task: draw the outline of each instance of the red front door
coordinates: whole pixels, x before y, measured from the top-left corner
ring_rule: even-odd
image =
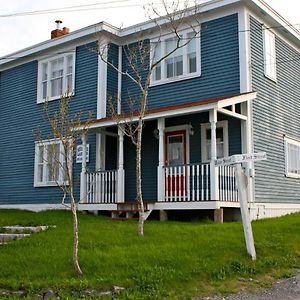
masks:
[[[166,151],[165,155],[166,159],[166,166],[168,170],[166,178],[166,192],[168,196],[172,198],[183,197],[186,193],[186,182],[184,165],[186,164],[186,130],[181,130],[179,131],[167,132],[165,135]]]

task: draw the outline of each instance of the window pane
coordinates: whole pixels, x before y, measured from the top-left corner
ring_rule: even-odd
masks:
[[[168,161],[170,166],[180,165],[184,164],[184,147],[183,136],[181,135],[177,135],[179,136],[170,136],[168,139]]]
[[[154,72],[154,80],[161,80],[161,64],[158,64],[155,69]]]
[[[187,34],[187,41],[189,41],[190,40],[190,41],[187,46],[187,49],[188,53],[195,52],[196,52],[196,42],[198,38],[193,36],[195,36],[195,33],[192,32]],[[191,40],[189,39],[193,39]]]
[[[169,78],[174,77],[174,73],[173,69],[174,65],[173,62],[173,58],[168,58],[170,59],[166,59],[166,77]]]
[[[52,97],[57,96],[63,95],[62,94],[62,78],[57,78],[59,79],[55,79],[51,81],[51,95]]]
[[[42,66],[42,79],[43,81],[47,80],[48,77],[47,70],[48,63],[43,63]]]
[[[196,53],[192,53],[188,55],[188,73],[193,73],[197,71],[196,55]]]
[[[181,56],[174,58],[175,66],[175,76],[179,76],[183,74],[183,57]]]
[[[37,174],[38,180],[37,178],[38,182],[43,182],[43,165],[38,165],[38,176]]]
[[[67,91],[65,92],[70,93],[73,91],[73,78],[72,74],[70,75],[68,75],[67,78]]]
[[[66,73],[69,74],[73,73],[73,56],[71,55],[67,57],[67,68]]]
[[[58,181],[59,177],[59,172],[60,152],[60,145],[58,143],[54,144],[48,145],[47,150],[47,169],[48,167],[47,174],[47,181],[51,182],[56,181]]]

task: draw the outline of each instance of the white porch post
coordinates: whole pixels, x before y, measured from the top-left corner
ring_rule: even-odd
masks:
[[[160,118],[157,122],[157,127],[159,135],[159,151],[158,156],[159,160],[157,176],[157,200],[160,201],[164,201],[165,199],[165,178],[164,167],[165,163],[164,158],[164,136],[165,124],[165,120],[164,118]]]
[[[209,118],[211,126],[211,151],[210,172],[210,182],[211,200],[219,200],[218,175],[218,168],[215,164],[215,159],[217,158],[217,154],[216,133],[217,114],[217,110],[215,109],[214,109],[209,111]]]
[[[96,171],[103,170],[105,170],[105,150],[106,140],[105,129],[103,128],[101,128],[99,132],[96,135]]]
[[[87,146],[86,139],[86,134],[82,134],[81,138],[82,142],[82,165],[80,181],[80,202],[83,203],[87,203],[87,186],[86,167],[86,144]]]
[[[125,180],[124,171],[124,134],[121,128],[118,128],[118,168],[117,175],[118,173],[117,197],[117,201],[118,203],[122,203],[125,201],[124,188],[124,178]]]

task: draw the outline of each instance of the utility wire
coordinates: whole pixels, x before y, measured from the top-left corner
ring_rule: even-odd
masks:
[[[109,5],[127,2],[128,3],[133,1],[131,0],[117,0],[115,1],[100,2],[91,4],[86,4],[74,6],[65,7],[49,9],[38,10],[13,13],[2,14],[1,13],[0,18],[12,17],[25,16],[39,15],[56,13],[69,12],[74,12],[91,10],[100,9],[122,8],[129,7],[136,7],[145,5],[141,3],[134,4],[107,6],[102,6],[109,4]],[[157,3],[154,2],[150,4],[153,5],[157,5],[162,4],[161,2],[157,2]],[[185,0],[178,0],[179,3],[184,3],[187,1]]]

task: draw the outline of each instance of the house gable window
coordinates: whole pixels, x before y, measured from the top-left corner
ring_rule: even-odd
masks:
[[[66,178],[64,171],[65,159],[64,148],[61,142],[57,140],[47,141],[37,142],[35,145],[35,163],[34,186],[37,187],[52,186],[56,186],[59,184],[66,183],[67,185]],[[71,162],[72,157],[70,152],[69,157],[69,161]]]
[[[229,152],[228,147],[228,121],[219,121],[221,122],[217,122],[216,129],[216,134],[217,154],[217,158],[227,157]],[[201,154],[202,162],[209,161],[211,158],[211,127],[210,123],[204,123],[206,124],[201,124]]]
[[[288,177],[300,178],[300,141],[285,137],[284,139],[285,147],[285,154],[286,174],[284,174]]]
[[[275,38],[275,34],[269,30],[265,29],[264,30],[263,32],[264,36],[264,70],[265,76],[275,81],[276,81],[276,55]]]
[[[151,85],[156,85],[185,79],[193,77],[200,76],[201,72],[201,68],[200,61],[201,57],[200,52],[200,33],[195,36],[195,32],[183,31],[180,33],[181,41],[181,46],[190,40],[190,42],[185,46],[178,49],[159,64],[158,64],[154,70],[152,78]],[[156,40],[152,40],[153,46],[152,56],[153,62],[158,61],[162,57],[171,52],[176,48],[177,40],[174,36],[166,36]]]
[[[39,61],[38,70],[38,88],[37,103],[43,103],[46,98],[50,101],[55,99],[59,99],[63,95],[69,95],[74,92],[75,84],[75,50],[72,54],[72,51],[67,51],[69,52],[53,57],[49,58]]]

